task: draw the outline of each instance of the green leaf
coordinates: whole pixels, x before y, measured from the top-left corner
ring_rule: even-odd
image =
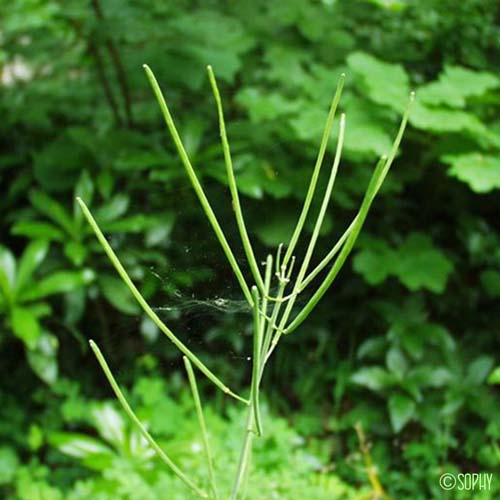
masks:
[[[37,210],[48,217],[62,228],[68,234],[74,236],[79,236],[74,234],[75,230],[75,225],[73,220],[66,210],[65,207],[44,192],[35,190],[30,193],[30,201]]]
[[[497,156],[492,156],[479,153],[471,153],[460,155],[445,155],[440,159],[452,166],[448,171],[449,175],[457,178],[463,182],[467,183],[472,190],[478,193],[484,193],[500,188],[500,158]]]
[[[231,83],[242,64],[239,56],[246,52],[255,44],[255,40],[247,31],[244,26],[237,18],[227,16],[220,12],[200,8],[186,15],[177,16],[170,24],[169,29],[191,43],[183,45],[187,55],[195,58],[197,63],[204,66],[208,64],[213,65],[216,76]]]
[[[74,192],[75,198],[79,197],[84,200],[87,205],[91,205],[93,197],[94,189],[93,182],[87,170],[84,170],[80,176]],[[80,212],[79,208],[77,212]]]
[[[288,242],[295,226],[295,222],[289,214],[282,212],[275,212],[277,213],[272,213],[262,220],[255,231],[260,240],[266,245],[270,247],[276,246],[280,243]]]
[[[64,245],[64,255],[71,261],[74,266],[78,267],[82,266],[86,259],[88,254],[88,249],[85,245],[73,240]]]
[[[29,349],[35,348],[41,334],[41,330],[39,322],[37,318],[29,308],[15,307],[11,310],[10,319],[11,327],[17,337],[23,341]]]
[[[45,258],[49,248],[48,242],[43,240],[38,240],[30,243],[24,251],[19,263],[15,286],[16,292],[22,290],[31,281],[33,273]]]
[[[392,347],[387,353],[386,358],[386,364],[388,369],[392,373],[400,380],[402,380],[408,368],[408,363],[403,353],[400,349],[396,347]]]
[[[353,52],[347,58],[347,65],[354,73],[355,83],[361,87],[362,92],[367,94],[372,100],[379,104],[385,105],[399,112],[403,111],[406,108],[410,93],[408,76],[403,67],[398,64],[392,64],[384,62],[367,53],[359,52]]]
[[[347,153],[351,152],[366,155],[374,155],[381,156],[388,153],[391,149],[393,138],[383,127],[384,119],[376,106],[360,99],[353,98],[346,101],[346,128],[344,146]]]
[[[489,90],[499,87],[500,81],[496,76],[491,73],[474,71],[469,69],[457,66],[446,66],[444,72],[440,74],[438,81],[427,84],[419,88],[417,93],[419,101],[425,104],[433,106],[442,105],[453,107],[464,108],[466,104],[466,99],[475,96],[480,96]]]
[[[450,133],[463,132],[468,132],[474,138],[478,140],[482,138],[488,134],[488,128],[472,114],[459,110],[453,110],[442,108],[432,108],[425,106],[417,100],[412,107],[412,111],[409,118],[409,122],[414,126],[421,129],[441,133],[446,132]]]
[[[6,446],[2,446],[0,449],[0,486],[6,485],[12,481],[14,477],[19,465],[19,461],[17,456],[13,448]]]
[[[95,274],[93,270],[87,268],[80,271],[58,271],[42,279],[27,290],[21,296],[23,300],[37,300],[45,297],[51,295],[70,292],[81,287],[86,285],[94,280]]]
[[[158,223],[156,217],[144,215],[145,214],[137,214],[114,221],[107,222],[100,224],[102,230],[106,233],[135,233],[142,232],[154,226]]]
[[[426,288],[436,293],[443,293],[447,280],[453,269],[453,264],[442,252],[434,247],[431,240],[426,235],[418,233],[412,233],[399,248],[396,272],[399,280],[411,290],[414,291],[422,288]]]
[[[71,433],[53,433],[49,435],[49,442],[63,453],[72,457],[82,459],[100,455],[106,455],[111,457],[114,455],[112,450],[101,441],[87,436],[83,434]]]
[[[351,381],[356,384],[360,385],[374,391],[379,391],[390,387],[394,385],[396,381],[395,377],[384,369],[377,366],[366,367],[359,370],[351,376]]]
[[[408,288],[413,291],[424,288],[437,293],[443,293],[447,280],[453,269],[453,265],[445,255],[434,247],[431,240],[426,235],[419,233],[411,233],[397,250],[390,248],[384,241],[376,239],[366,239],[362,249],[355,257],[353,263],[354,269],[363,276],[367,282],[374,285],[383,282],[389,275],[394,275]]]
[[[10,250],[6,247],[0,246],[0,273],[2,274],[5,285],[9,288],[13,288],[15,283],[16,271],[16,262],[14,256]]]
[[[52,224],[44,222],[34,221],[19,221],[13,225],[11,232],[13,235],[24,236],[31,238],[60,241],[63,241],[65,237],[64,233],[59,228]]]
[[[387,277],[393,273],[397,255],[395,251],[390,248],[384,241],[378,239],[364,238],[366,243],[362,243],[363,249],[356,254],[353,260],[353,267],[355,271],[362,275],[365,281],[371,285],[378,285],[387,279]]]
[[[132,315],[138,314],[140,309],[137,303],[134,299],[128,288],[122,280],[114,276],[107,275],[103,275],[98,278],[100,288],[106,300],[118,310],[125,314]]]
[[[125,422],[120,413],[109,403],[104,403],[93,408],[92,415],[96,429],[97,429],[101,437],[118,449],[123,450],[125,446],[126,437],[125,430]]]
[[[95,212],[95,217],[99,224],[101,225],[108,222],[114,221],[126,213],[129,205],[129,197],[124,194],[119,194],[114,196],[107,202],[99,207]]]
[[[497,366],[491,373],[488,378],[488,383],[491,384],[500,384],[500,366]]]
[[[276,92],[265,93],[260,89],[253,87],[246,87],[237,94],[235,101],[246,109],[253,123],[259,123],[279,118],[296,113],[302,109],[306,112],[311,109],[311,106],[305,106],[303,101],[286,99],[283,95]],[[319,134],[321,134],[321,130],[326,117],[326,111],[313,108],[316,114],[315,124],[319,127]],[[291,121],[293,127],[297,134],[310,129],[304,126],[301,112],[298,118]]]
[[[34,348],[27,351],[27,358],[30,365],[34,372],[45,382],[50,385],[56,381],[58,376],[58,372],[57,353],[59,344],[57,337],[44,331],[39,338]]]
[[[492,370],[494,365],[494,359],[489,356],[480,356],[470,363],[468,367],[467,372],[465,379],[465,383],[468,385],[475,386],[481,385],[485,381]]]
[[[388,408],[392,426],[395,432],[399,433],[408,422],[415,414],[416,406],[415,402],[407,396],[399,394],[393,394],[389,399],[388,404]]]

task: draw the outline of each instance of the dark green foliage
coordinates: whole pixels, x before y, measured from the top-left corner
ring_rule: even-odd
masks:
[[[323,465],[332,463],[348,485],[368,484],[366,474],[361,472],[354,424],[361,420],[370,439],[381,482],[394,498],[444,498],[437,481],[441,472],[488,472],[499,465],[498,330],[500,323],[500,238],[498,230],[500,171],[499,5],[495,0],[364,1],[310,2],[295,0],[221,2],[0,0],[0,147],[0,234],[0,347],[2,351],[0,406],[0,497],[65,499],[77,480],[89,481],[92,489],[103,480],[102,497],[85,488],[73,498],[130,498],[112,489],[114,467],[106,480],[91,470],[102,468],[70,460],[57,451],[70,432],[101,439],[89,418],[96,399],[110,396],[86,347],[86,338],[96,337],[115,367],[128,366],[139,356],[136,370],[116,374],[125,386],[155,365],[158,373],[174,375],[182,366],[174,349],[160,341],[155,326],[142,316],[111,268],[74,203],[75,195],[84,198],[144,296],[222,378],[245,382],[251,370],[248,325],[241,312],[248,313],[221,252],[193,197],[140,66],[148,62],[159,78],[190,155],[232,244],[237,242],[213,104],[204,66],[210,62],[220,81],[238,185],[258,257],[269,247],[289,238],[313,164],[329,102],[341,71],[348,73],[342,107],[348,117],[344,153],[331,210],[327,213],[318,258],[348,225],[367,185],[377,155],[387,153],[410,89],[418,94],[402,149],[369,218],[352,261],[300,331],[285,338],[264,384],[264,397],[295,426]],[[135,384],[134,392],[145,418],[163,439],[174,432],[160,413],[178,422],[185,413],[181,381],[169,392],[172,399],[154,398],[156,379],[144,378]],[[271,469],[289,453],[283,443],[265,446],[259,474]],[[137,479],[137,488],[154,488],[173,479],[168,475]],[[208,387],[203,388],[215,408],[226,406]],[[286,442],[292,432],[279,420],[277,435]],[[114,458],[121,448],[104,439]]]

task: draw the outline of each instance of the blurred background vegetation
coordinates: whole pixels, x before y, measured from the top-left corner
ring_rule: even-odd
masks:
[[[410,89],[416,89],[417,99],[399,157],[374,207],[352,258],[311,319],[281,344],[264,382],[266,437],[258,440],[251,498],[382,498],[365,468],[366,448],[353,427],[361,422],[380,483],[391,498],[499,498],[500,475],[489,492],[443,492],[437,481],[442,472],[493,472],[500,463],[499,359],[500,235],[498,230],[500,174],[500,104],[498,64],[500,49],[500,6],[496,0],[234,0],[178,1],[142,0],[0,0],[0,233],[0,497],[13,500],[189,498],[183,486],[161,467],[121,416],[87,343],[89,337],[98,341],[141,415],[177,461],[204,476],[199,438],[179,354],[142,314],[111,267],[74,204],[75,194],[85,199],[139,287],[169,325],[234,389],[247,386],[251,368],[250,318],[223,255],[204,218],[165,129],[140,64],[149,63],[162,85],[194,164],[235,247],[238,242],[226,185],[215,111],[205,71],[207,63],[214,67],[223,94],[239,189],[259,256],[289,236],[303,199],[330,100],[341,71],[348,73],[342,108],[348,114],[344,159],[318,255],[327,249],[352,219],[378,155],[387,152]],[[220,472],[235,466],[235,448],[240,437],[239,410],[206,385],[203,389]]]

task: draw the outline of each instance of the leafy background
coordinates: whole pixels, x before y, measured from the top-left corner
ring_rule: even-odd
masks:
[[[186,498],[184,488],[160,467],[118,412],[87,345],[87,338],[97,339],[143,416],[180,462],[204,477],[191,406],[178,354],[142,315],[107,261],[74,203],[75,194],[85,199],[140,288],[166,321],[225,379],[238,389],[249,382],[250,321],[224,258],[205,221],[164,128],[140,64],[148,62],[162,84],[190,154],[232,242],[238,244],[226,188],[214,106],[205,72],[206,63],[214,66],[223,95],[239,188],[259,256],[289,236],[301,205],[331,95],[341,72],[348,73],[342,106],[347,115],[344,161],[318,253],[323,253],[350,222],[377,157],[388,150],[411,88],[418,94],[400,155],[373,209],[353,257],[312,318],[281,345],[264,383],[269,435],[257,448],[253,498],[371,498],[374,494],[353,425],[361,421],[381,483],[392,498],[471,498],[470,492],[442,492],[437,481],[442,472],[494,472],[500,463],[499,381],[500,269],[499,231],[500,143],[498,54],[500,47],[500,8],[496,0],[325,0],[225,1],[93,0],[0,0],[0,140],[1,146],[0,347],[2,352],[0,402],[0,494],[7,499],[155,498],[167,490],[172,498]],[[221,472],[234,465],[233,445],[239,437],[238,412],[207,385],[203,390]],[[498,473],[489,492],[476,493],[474,498],[495,499],[500,486]]]

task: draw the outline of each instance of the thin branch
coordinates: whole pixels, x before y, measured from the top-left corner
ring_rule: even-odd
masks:
[[[118,126],[122,126],[123,122],[121,118],[117,104],[114,97],[112,88],[107,78],[103,60],[98,48],[92,41],[88,41],[88,50],[92,57],[95,63],[97,75],[103,89],[106,100],[113,115],[115,121]]]
[[[299,288],[298,292],[301,293],[310,283],[328,264],[331,260],[339,251],[347,239],[354,226],[355,226],[358,215],[356,216],[348,227],[339,239],[334,246],[322,260],[303,280]]]
[[[220,134],[226,167],[229,188],[231,193],[233,207],[239,232],[248,262],[253,276],[262,294],[264,288],[264,284],[254,253],[247,231],[243,215],[237,187],[227,134],[225,123],[222,103],[220,94],[212,67],[208,65],[207,69],[210,82],[216,103],[219,121]]]
[[[309,209],[311,204],[326,150],[336,112],[343,88],[345,77],[343,72],[339,79],[338,85],[331,104],[324,130],[317,158],[313,171],[303,207],[298,221],[284,257],[284,263],[287,264],[293,253],[308,214]]]
[[[253,363],[251,383],[251,397],[250,397],[254,411],[254,419],[256,428],[256,432],[259,437],[262,433],[262,428],[260,415],[259,394],[259,375],[261,363],[261,355],[262,339],[261,320],[259,312],[259,305],[260,305],[258,288],[254,285],[252,288],[253,304]]]
[[[322,203],[305,256],[296,279],[291,298],[288,302],[272,341],[270,348],[266,354],[266,362],[272,354],[278,343],[283,333],[299,292],[317,241],[322,224],[329,204],[339,165],[342,151],[345,131],[345,114],[341,114],[340,127],[335,156],[333,161],[328,183],[324,195]]]
[[[165,99],[157,81],[151,69],[147,65],[143,65],[146,73],[159,104],[167,126],[174,142],[182,162],[205,213],[208,218],[238,281],[248,303],[252,308],[253,304],[251,293],[239,266],[208,200],[199,181],[188,156],[166,103]]]
[[[113,40],[109,36],[105,35],[104,38],[105,43],[114,67],[117,79],[122,95],[124,103],[128,126],[132,127],[134,123],[132,110],[130,90],[129,89],[128,80],[120,54]],[[99,0],[90,0],[97,19],[102,23],[105,21],[105,16]]]
[[[91,213],[83,201],[77,197],[76,199],[82,210],[85,217],[95,233],[97,238],[120,276],[127,286],[136,300],[148,316],[155,324],[181,352],[187,356],[200,371],[220,389],[225,393],[247,404],[250,403],[234,393],[200,361],[194,353],[187,348],[161,320],[148,304],[132,281],[125,269],[104,236]]]
[[[171,469],[176,476],[180,479],[201,498],[208,498],[207,493],[197,487],[194,483],[168,456],[157,443],[133,411],[119,387],[108,365],[97,344],[91,339],[89,343],[117,398],[124,410],[137,427],[143,436],[165,464]]]
[[[329,288],[345,262],[352,249],[364,223],[371,205],[387,174],[397,153],[408,119],[409,114],[414,98],[413,91],[410,95],[409,103],[402,119],[400,127],[388,158],[384,157],[379,161],[373,174],[366,192],[354,226],[348,237],[346,242],[326,278],[313,295],[307,304],[286,329],[284,333],[290,333],[296,329],[308,316]]]
[[[209,476],[212,492],[215,500],[219,498],[216,482],[213,464],[213,460],[208,438],[208,434],[198,389],[194,372],[191,364],[189,360],[185,355],[183,358],[195,405],[199,423],[202,434],[203,443],[206,456]]]

